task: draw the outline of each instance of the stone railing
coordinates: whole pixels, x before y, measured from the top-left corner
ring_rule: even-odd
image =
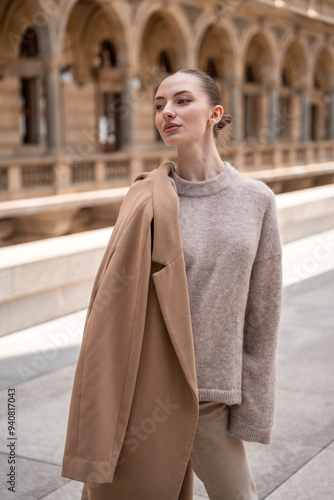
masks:
[[[136,175],[143,171],[149,171],[157,167],[164,161],[168,159],[175,160],[175,151],[168,148],[162,148],[161,150],[145,154],[138,152],[136,154],[123,151],[104,155],[98,154],[81,157],[71,156],[19,158],[4,159],[0,160],[0,201],[31,198],[67,193],[109,188],[129,185]],[[334,156],[334,144],[330,142],[310,142],[295,144],[282,144],[276,143],[271,145],[251,144],[244,143],[237,146],[229,147],[221,151],[222,157],[229,161],[241,171],[260,170],[293,165],[302,165],[320,162],[332,161]]]
[[[15,158],[7,160],[0,160],[0,201],[51,195],[99,189],[129,185],[134,177],[142,171],[147,171],[157,167],[166,158],[162,152],[145,155],[134,155],[124,152],[118,152],[107,155],[91,155],[83,157],[68,156],[64,157],[60,156],[56,158],[51,156],[28,158]]]

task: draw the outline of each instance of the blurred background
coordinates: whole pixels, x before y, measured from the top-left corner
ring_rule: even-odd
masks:
[[[5,403],[7,388],[14,385],[20,394],[20,488],[17,498],[54,500],[79,498],[80,484],[59,476],[70,393],[92,284],[122,202],[133,179],[141,172],[157,168],[164,160],[176,160],[176,149],[165,146],[155,128],[153,98],[162,78],[182,67],[197,68],[213,76],[222,92],[224,107],[233,120],[219,146],[220,155],[246,176],[262,180],[275,192],[284,253],[284,300],[279,353],[278,423],[273,447],[264,448],[248,445],[261,498],[276,500],[332,499],[334,458],[333,288],[334,242],[334,0],[18,0],[0,0],[0,319],[0,400]],[[7,470],[6,444],[0,446],[0,470]],[[207,498],[204,488],[197,480],[194,498]],[[0,422],[4,430],[7,415],[1,409]]]
[[[222,92],[225,109],[234,119],[226,144],[221,146],[221,155],[239,169],[263,179],[277,193],[332,183],[334,178],[333,166],[315,165],[332,161],[334,150],[334,66],[333,33],[334,12],[332,0],[251,1],[233,0],[219,1],[188,1],[38,0],[2,0],[0,7],[0,202],[45,197],[39,200],[1,205],[0,236],[2,246],[106,226],[115,219],[120,204],[105,202],[98,190],[128,185],[139,172],[154,169],[165,159],[175,159],[175,150],[165,146],[155,128],[153,98],[160,81],[168,74],[182,67],[199,68],[214,77]],[[49,198],[56,195],[91,191],[90,201],[85,203],[80,197]],[[290,167],[307,166],[303,171]]]

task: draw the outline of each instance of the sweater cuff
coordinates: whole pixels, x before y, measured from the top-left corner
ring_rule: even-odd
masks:
[[[263,444],[271,444],[271,430],[266,428],[257,427],[252,425],[247,424],[237,419],[230,415],[228,430],[230,434],[239,439],[246,441],[253,442],[257,442]]]

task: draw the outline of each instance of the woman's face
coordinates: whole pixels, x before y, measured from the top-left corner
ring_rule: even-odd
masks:
[[[193,142],[201,138],[206,134],[213,134],[210,130],[209,121],[215,107],[209,104],[209,100],[204,90],[201,86],[201,81],[197,76],[184,73],[177,73],[168,77],[162,82],[157,91],[154,102],[156,111],[155,118],[155,123],[158,130],[166,144],[176,146],[185,143]]]

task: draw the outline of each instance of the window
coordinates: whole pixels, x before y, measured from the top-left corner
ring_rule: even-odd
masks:
[[[172,71],[172,66],[170,58],[166,51],[162,51],[159,58],[158,59],[158,68],[160,72],[165,73],[171,73]]]
[[[108,92],[102,94],[102,112],[99,121],[99,142],[103,151],[106,152],[114,151],[120,148],[120,123],[121,101],[121,95]]]
[[[20,135],[24,144],[39,144],[39,120],[38,109],[37,86],[37,80],[33,78],[23,78],[21,81],[20,110]]]
[[[314,104],[310,104],[310,138],[313,142],[318,140],[319,130],[319,109],[318,105]]]
[[[25,32],[22,38],[20,50],[20,56],[23,57],[27,57],[32,58],[37,56],[38,54],[38,46],[36,30],[32,27],[29,27]]]
[[[116,52],[114,45],[109,41],[105,40],[101,42],[98,53],[98,66],[101,67],[114,67],[117,65],[117,61]]]
[[[211,58],[210,58],[207,63],[206,73],[213,78],[218,78],[218,74],[217,67],[215,61]]]

